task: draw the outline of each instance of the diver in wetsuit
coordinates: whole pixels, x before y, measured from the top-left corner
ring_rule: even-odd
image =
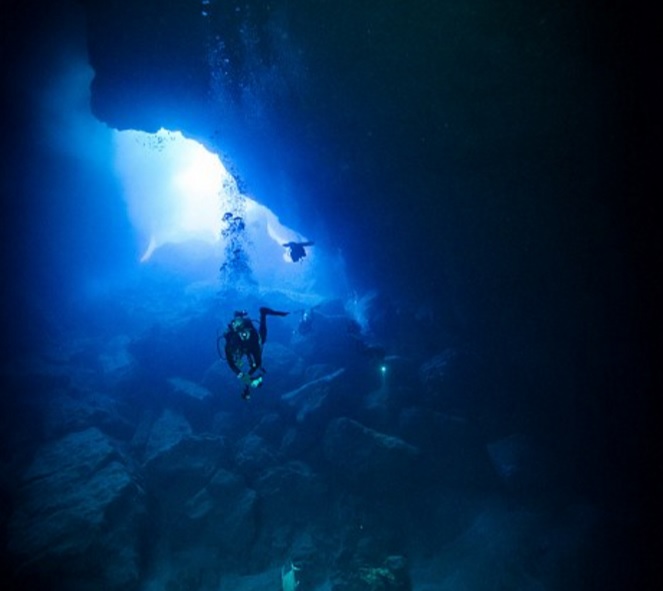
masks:
[[[262,363],[262,351],[267,335],[266,317],[269,315],[286,316],[287,312],[276,311],[265,307],[261,307],[259,329],[257,330],[245,311],[236,311],[223,336],[225,340],[224,350],[226,362],[230,368],[245,385],[241,396],[245,399],[250,399],[250,390],[261,386],[263,381],[263,375],[255,376],[256,372],[265,373]],[[244,371],[241,367],[245,356],[248,363],[248,370]],[[217,341],[217,349],[220,349],[219,345],[220,337]]]

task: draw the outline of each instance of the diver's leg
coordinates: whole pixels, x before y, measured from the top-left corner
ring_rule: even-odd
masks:
[[[262,344],[264,345],[267,335],[267,331],[266,316],[269,315],[279,316],[283,317],[288,315],[290,313],[275,310],[266,307],[262,307],[259,309],[260,315],[259,334]]]
[[[265,308],[260,308],[260,313],[259,334],[261,346],[263,346],[266,340],[267,334],[267,330],[266,317],[267,313]]]
[[[244,400],[249,400],[250,398],[250,387],[249,385],[245,385],[241,395]]]
[[[279,316],[283,317],[288,315],[289,313],[290,312],[286,312],[274,310],[270,308],[265,307],[261,307],[260,312],[261,316],[264,315],[270,315]]]

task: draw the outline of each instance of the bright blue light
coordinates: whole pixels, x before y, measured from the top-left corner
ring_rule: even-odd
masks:
[[[246,227],[246,255],[258,289],[287,293],[310,307],[325,299],[344,296],[349,292],[342,253],[326,251],[318,237],[303,235],[283,225],[276,214],[257,200],[269,201],[270,195],[252,197],[240,193],[234,178],[227,171],[218,157],[196,141],[186,138],[178,131],[161,130],[155,134],[132,130],[118,131],[97,120],[90,110],[90,84],[95,74],[87,62],[82,36],[72,55],[60,56],[36,98],[38,109],[35,123],[49,149],[76,160],[85,178],[87,167],[103,171],[102,180],[110,165],[118,179],[127,214],[135,233],[137,257],[146,263],[159,247],[168,244],[179,245],[168,250],[159,261],[161,266],[183,261],[205,264],[186,266],[195,269],[196,277],[205,280],[218,281],[227,241],[220,233],[225,212],[241,215]],[[293,264],[282,245],[289,242],[303,242],[317,238],[316,247],[308,252],[304,263]],[[86,198],[102,200],[116,197],[114,188],[92,186]],[[126,252],[126,245],[118,243],[127,236],[117,234],[117,241],[102,246],[107,252]],[[101,286],[108,278],[95,276]]]
[[[222,208],[238,192],[236,184],[217,156],[209,152],[199,143],[183,137],[181,133],[161,129],[155,134],[131,130],[115,132],[116,167],[124,186],[124,193],[129,215],[143,243],[144,249],[141,260],[148,260],[156,248],[167,243],[179,243],[193,239],[213,244],[220,238]]]
[[[155,134],[132,130],[113,132],[115,152],[115,168],[122,183],[129,217],[138,235],[141,262],[147,262],[158,248],[166,244],[183,244],[192,240],[208,245],[213,265],[208,272],[216,275],[223,260],[226,238],[220,233],[224,227],[223,217],[226,212],[242,218],[246,241],[242,242],[251,271],[261,289],[276,289],[304,296],[328,284],[336,291],[343,289],[345,282],[341,258],[319,265],[319,248],[310,249],[304,264],[294,264],[286,255],[285,243],[308,241],[307,237],[283,225],[275,213],[249,196],[240,193],[235,180],[225,168],[217,155],[210,152],[197,142],[186,138],[179,132],[161,129]]]

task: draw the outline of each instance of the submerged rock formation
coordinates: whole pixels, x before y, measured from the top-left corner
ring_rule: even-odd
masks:
[[[368,428],[353,420],[346,418],[339,418],[329,422],[323,442],[325,456],[338,472],[339,477],[364,487],[368,490],[388,494],[390,490],[406,488],[407,482],[415,472],[412,465],[416,462],[419,452],[417,448],[396,437],[387,435]]]
[[[31,464],[23,474],[15,510],[9,524],[9,549],[16,557],[17,568],[15,576],[23,587],[50,587],[53,577],[57,577],[60,588],[76,588],[84,584],[93,585],[103,579],[108,590],[135,589],[140,584],[143,542],[146,531],[146,495],[126,461],[106,435],[93,427],[86,430],[69,434],[40,448]]]

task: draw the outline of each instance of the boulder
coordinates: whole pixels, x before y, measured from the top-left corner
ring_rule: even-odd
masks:
[[[270,337],[265,344],[263,358],[263,362],[268,372],[269,379],[275,383],[275,389],[282,391],[301,381],[305,366],[301,358],[290,348],[278,342]]]
[[[421,465],[427,482],[454,488],[477,487],[492,487],[497,484],[487,451],[479,430],[465,417],[449,413],[438,412],[420,407],[409,407],[401,411],[398,421],[398,433],[419,448],[421,452]]]
[[[113,438],[127,441],[131,439],[136,428],[128,421],[116,399],[101,393],[93,392],[82,392],[71,389],[54,392],[41,406],[43,410],[43,428],[45,437],[49,439],[60,437],[68,433],[80,431],[93,427],[97,427],[103,432]]]
[[[18,566],[16,577],[23,585],[38,588],[54,588],[50,582],[56,576],[59,581],[59,588],[73,588],[85,584],[111,590],[137,588],[140,573],[142,528],[146,498],[108,437],[96,428],[90,428],[42,446],[23,475],[16,507],[11,517],[8,530],[8,547]]]
[[[324,456],[347,482],[366,486],[370,490],[385,492],[389,490],[404,489],[404,485],[413,474],[413,465],[419,457],[419,450],[402,439],[372,430],[353,420],[342,417],[331,421],[326,430],[323,441]]]
[[[534,442],[532,438],[519,432],[486,444],[486,448],[495,471],[504,485],[514,492],[530,494],[544,491],[550,487],[553,473],[552,466],[543,453],[541,447]]]
[[[105,388],[112,389],[116,389],[125,386],[132,377],[137,367],[135,360],[129,351],[131,343],[131,338],[125,335],[120,335],[110,340],[104,347],[98,358],[98,367],[101,375],[99,377]]]
[[[455,387],[453,379],[458,361],[458,353],[453,349],[447,349],[433,357],[421,365],[419,372],[419,378],[423,388],[423,395],[427,405],[440,409],[448,409],[457,406],[459,402],[458,397],[459,393]]]
[[[150,302],[151,312],[159,319],[153,326],[132,340],[127,346],[127,351],[139,366],[141,371],[155,380],[176,376],[187,379],[201,375],[214,360],[215,355],[209,332],[215,321],[212,308],[204,302],[199,302],[195,310],[187,309],[190,299],[183,297],[179,300],[165,295],[163,291],[154,291],[159,294],[159,300]]]
[[[276,557],[285,560],[305,560],[309,563],[323,554],[324,537],[328,537],[327,530],[320,526],[328,519],[327,513],[320,510],[321,506],[329,507],[330,503],[327,484],[305,464],[301,462],[290,462],[268,468],[256,478],[254,485],[256,493],[256,519],[260,526],[251,546],[251,563],[258,568],[267,568]],[[315,544],[311,541],[313,536],[317,538]],[[325,534],[317,535],[324,530]]]
[[[273,412],[264,414],[256,426],[253,430],[253,433],[264,439],[273,445],[280,445],[285,429],[285,422],[281,416],[277,413]]]
[[[168,388],[163,397],[165,405],[169,408],[185,417],[194,433],[209,432],[213,425],[213,410],[215,403],[214,397],[209,389],[194,381],[179,377],[172,377],[167,380]]]
[[[316,377],[281,396],[283,402],[296,410],[296,421],[299,423],[306,421],[312,413],[318,413],[325,407],[327,398],[330,392],[332,383],[342,376],[345,371],[344,367],[335,370],[326,372],[322,375]]]
[[[382,562],[377,564],[363,563],[359,562],[351,567],[335,573],[332,579],[331,591],[410,591],[412,587],[406,558],[399,555],[387,556]]]
[[[230,467],[230,452],[224,439],[214,436],[178,435],[177,440],[153,452],[144,466],[144,478],[147,491],[157,501],[166,520],[170,520],[171,516],[179,515],[184,504],[207,485],[218,470]]]
[[[225,573],[221,577],[219,589],[231,589],[234,591],[274,591],[280,588],[280,583],[281,575],[280,568],[274,568],[255,574],[249,574],[241,575]]]
[[[254,479],[258,474],[269,468],[273,467],[279,463],[280,454],[273,446],[269,444],[261,437],[254,433],[250,433],[237,443],[234,461],[238,472],[250,480]]]
[[[183,439],[191,435],[192,431],[190,424],[181,414],[176,413],[169,409],[165,409],[157,420],[152,422],[149,426],[149,434],[147,438],[146,445],[145,455],[148,462],[166,453],[174,447]]]
[[[302,462],[291,461],[285,464],[270,468],[263,472],[255,482],[255,488],[261,502],[261,515],[263,520],[273,526],[277,524],[287,524],[293,528],[302,528],[319,518],[321,503],[326,503],[328,490],[326,484],[323,479],[312,471],[309,466]]]
[[[179,536],[174,541],[174,548],[191,546],[216,548],[227,560],[231,558],[235,560],[246,553],[256,533],[255,506],[256,493],[247,487],[240,477],[224,469],[220,469],[214,475],[208,484],[183,505],[184,519],[179,522],[178,527]]]
[[[207,388],[192,381],[177,377],[168,378],[168,383],[173,393],[180,396],[190,398],[194,400],[202,401],[212,396],[211,393]]]
[[[224,360],[216,360],[205,369],[201,381],[201,385],[212,393],[224,411],[237,409],[241,408],[243,402],[240,397],[241,389],[241,385]]]

